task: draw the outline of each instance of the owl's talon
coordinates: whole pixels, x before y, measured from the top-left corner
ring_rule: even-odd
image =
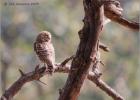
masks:
[[[54,73],[54,69],[51,69],[47,68],[46,71],[49,75],[52,75]]]

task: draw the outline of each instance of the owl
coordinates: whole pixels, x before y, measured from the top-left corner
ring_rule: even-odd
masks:
[[[53,45],[51,41],[51,33],[47,31],[43,31],[39,33],[34,44],[34,50],[41,62],[45,64],[43,65],[47,65],[47,71],[50,72],[48,73],[52,75],[52,74],[54,70],[55,57],[55,53]]]

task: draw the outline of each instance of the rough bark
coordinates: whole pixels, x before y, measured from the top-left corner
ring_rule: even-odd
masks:
[[[85,79],[88,73],[89,68],[91,63],[91,57],[94,59],[96,51],[95,51],[97,40],[98,42],[99,35],[102,29],[103,25],[103,15],[104,17],[103,7],[98,0],[84,0],[83,3],[84,4],[85,16],[83,22],[84,20],[84,26],[82,30],[81,29],[79,33],[80,39],[80,43],[78,49],[76,53],[76,55],[72,62],[71,69],[70,73],[69,73],[67,81],[63,89],[62,88],[62,92],[60,95],[59,100],[77,100],[80,90],[81,86],[82,86]]]

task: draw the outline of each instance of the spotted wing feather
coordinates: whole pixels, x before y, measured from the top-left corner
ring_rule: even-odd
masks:
[[[52,45],[53,44],[47,43],[39,43],[35,42],[34,45],[34,50],[36,53],[39,59],[44,63],[48,65],[48,70],[51,74],[52,73],[54,65],[55,60],[54,49]]]

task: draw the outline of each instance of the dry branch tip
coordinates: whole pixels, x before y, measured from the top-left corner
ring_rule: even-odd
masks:
[[[74,58],[74,55],[73,55],[70,57],[65,59],[61,64],[62,67],[66,65],[68,62]]]
[[[20,68],[19,71],[21,76],[25,76],[26,75]]]
[[[41,83],[45,85],[48,85],[44,82],[43,82],[39,79],[37,80],[36,81]]]

